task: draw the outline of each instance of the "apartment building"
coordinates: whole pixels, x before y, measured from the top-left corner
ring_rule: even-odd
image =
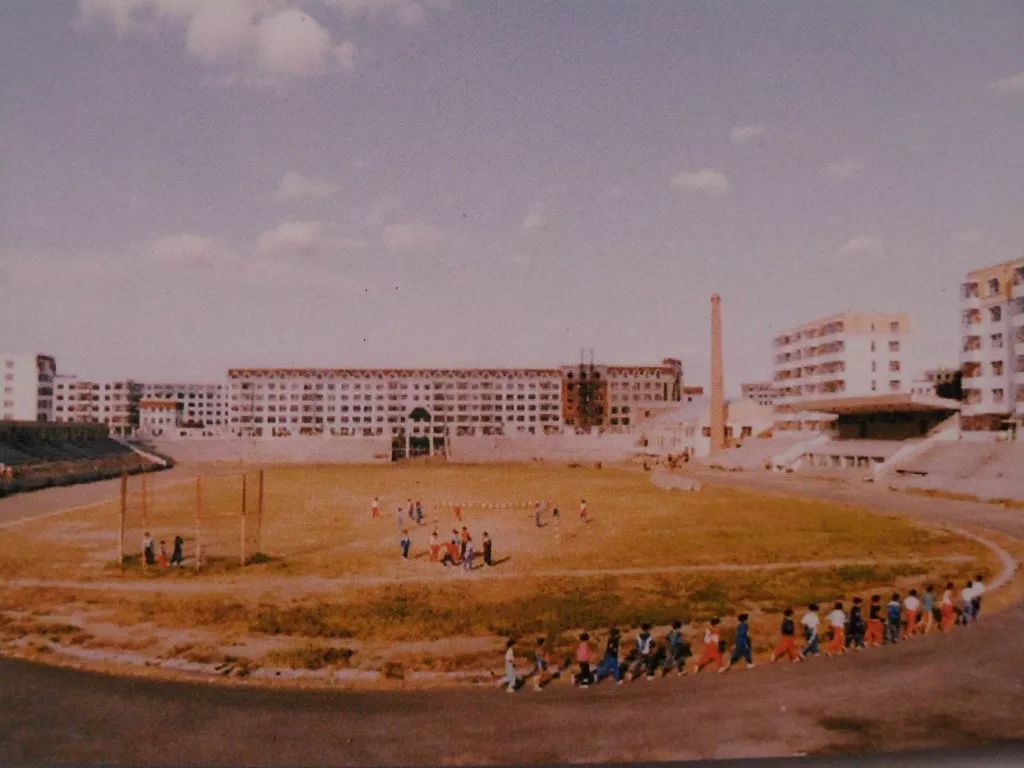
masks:
[[[881,394],[909,393],[909,377],[905,360],[909,335],[909,320],[905,313],[876,313],[851,311],[824,317],[782,332],[773,339],[773,383],[776,391],[775,404],[781,408],[812,406],[816,401]]]
[[[446,435],[492,435],[556,433],[568,427],[628,429],[638,411],[680,398],[681,362],[672,360],[660,366],[586,366],[586,416],[581,408],[579,366],[555,368],[433,369],[229,369],[229,426],[231,434],[270,437],[303,435],[350,436],[409,435],[428,442],[432,451]]]
[[[53,380],[56,374],[56,363],[52,356],[36,354],[24,354],[0,353],[0,382],[2,389],[0,396],[0,421],[53,421]]]
[[[759,381],[755,382],[741,383],[741,391],[743,399],[748,399],[765,406],[773,406],[775,401],[775,387],[772,381]]]
[[[679,359],[665,358],[660,365],[652,366],[635,365],[564,365],[560,368],[564,425],[578,429],[600,428],[620,431],[633,426],[639,421],[659,413],[680,400],[682,392],[682,363]]]
[[[203,429],[215,431],[226,430],[229,424],[228,385],[221,383],[142,383],[142,397],[147,400],[158,401],[172,401],[180,403],[180,428]]]
[[[941,396],[938,390],[954,384],[960,369],[956,368],[942,367],[938,368],[925,370],[920,377],[914,379],[911,383],[911,391],[913,395],[928,396]]]
[[[137,434],[149,437],[159,437],[171,434],[176,430],[183,426],[182,414],[183,408],[181,401],[174,399],[166,399],[150,398],[143,396],[139,403],[139,421]]]
[[[1021,422],[1024,417],[1024,259],[1018,259],[968,272],[961,288],[961,320],[962,336],[960,356],[963,392],[962,427],[968,430],[990,430],[1003,428],[1011,421]]]
[[[138,425],[139,413],[139,402],[142,396],[142,384],[133,380],[123,380],[100,382],[91,381],[71,375],[55,376],[54,385],[54,420],[59,422],[80,423],[101,423],[107,426],[111,435],[129,437]]]

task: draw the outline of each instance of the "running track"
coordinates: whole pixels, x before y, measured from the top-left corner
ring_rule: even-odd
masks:
[[[1024,606],[1018,604],[999,614],[988,615],[976,626],[835,659],[689,678],[672,678],[617,687],[606,684],[584,691],[557,684],[538,694],[526,690],[512,697],[494,690],[379,692],[296,692],[112,677],[0,659],[0,764],[294,765],[327,764],[545,763],[699,759],[829,752],[995,745],[975,751],[906,756],[922,765],[1020,765],[1021,749],[1024,727],[1019,707],[1024,699]],[[963,502],[928,499],[927,519],[962,524],[972,519]],[[1024,514],[986,508],[985,525],[1017,534]],[[885,755],[869,764],[899,765]],[[856,764],[827,759],[817,765]],[[897,503],[911,497],[891,495]],[[914,503],[902,509],[914,515]]]

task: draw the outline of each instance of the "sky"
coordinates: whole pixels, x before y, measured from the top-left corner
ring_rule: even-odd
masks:
[[[16,0],[0,4],[0,351],[53,353],[60,372],[96,378],[219,380],[230,366],[552,366],[577,360],[589,348],[599,363],[654,363],[667,356],[683,358],[686,384],[708,384],[710,294],[722,294],[727,386],[771,376],[771,338],[777,330],[845,309],[909,312],[912,329],[911,369],[958,362],[958,286],[967,269],[1019,257],[1024,251],[1024,2],[468,2],[456,0]]]

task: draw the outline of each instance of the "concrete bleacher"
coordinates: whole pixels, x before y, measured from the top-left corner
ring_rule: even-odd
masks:
[[[704,458],[701,462],[711,467],[733,471],[747,471],[764,469],[772,463],[773,459],[795,445],[808,439],[806,434],[793,434],[768,437],[754,437],[746,438],[738,445],[713,456]]]
[[[87,482],[155,468],[154,463],[123,444],[110,438],[104,425],[96,424],[62,424],[27,422],[1,422],[0,427],[0,463],[6,466],[0,477],[0,495],[57,485]]]
[[[959,493],[986,499],[1024,499],[1024,443],[1009,442],[947,441],[934,443],[921,452],[905,461],[895,463],[887,482],[894,486]]]

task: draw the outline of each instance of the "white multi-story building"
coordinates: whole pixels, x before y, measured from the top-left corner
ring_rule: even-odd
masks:
[[[472,369],[229,369],[230,430],[232,434],[271,437],[304,435],[349,436],[409,435],[428,442],[432,451],[446,435],[497,435],[554,433],[568,427],[628,429],[643,412],[681,398],[681,362],[668,359],[657,366],[564,366],[560,368]],[[581,372],[586,372],[586,384],[580,384]]]
[[[909,334],[909,323],[906,313],[845,312],[806,323],[778,334],[773,341],[775,402],[778,407],[812,406],[816,401],[897,393],[909,393],[909,377],[905,361]]]
[[[0,420],[9,421],[53,421],[53,380],[56,374],[56,363],[52,356],[32,354],[10,354],[0,353],[0,384],[2,388],[0,395]]]
[[[962,427],[969,430],[988,430],[1001,428],[1011,421],[1021,422],[1024,417],[1024,258],[968,272],[961,290],[961,316],[962,338],[960,358],[963,390]]]
[[[742,383],[741,386],[742,397],[753,401],[761,405],[768,406],[772,406],[775,401],[776,393],[774,384],[770,381],[759,381],[755,382]]]
[[[148,400],[161,401],[174,401],[181,404],[180,419],[180,426],[184,428],[199,428],[216,431],[225,430],[229,423],[228,398],[228,388],[226,384],[202,383],[143,383],[142,388],[142,397]]]
[[[143,397],[139,403],[139,421],[137,434],[148,437],[159,437],[172,434],[182,426],[182,415],[183,407],[180,401],[176,399],[160,399]]]
[[[94,382],[74,376],[56,376],[54,383],[54,420],[59,422],[82,423],[101,423],[106,425],[112,435],[124,437],[130,436],[138,424],[138,407],[142,394],[142,384],[132,380]]]

